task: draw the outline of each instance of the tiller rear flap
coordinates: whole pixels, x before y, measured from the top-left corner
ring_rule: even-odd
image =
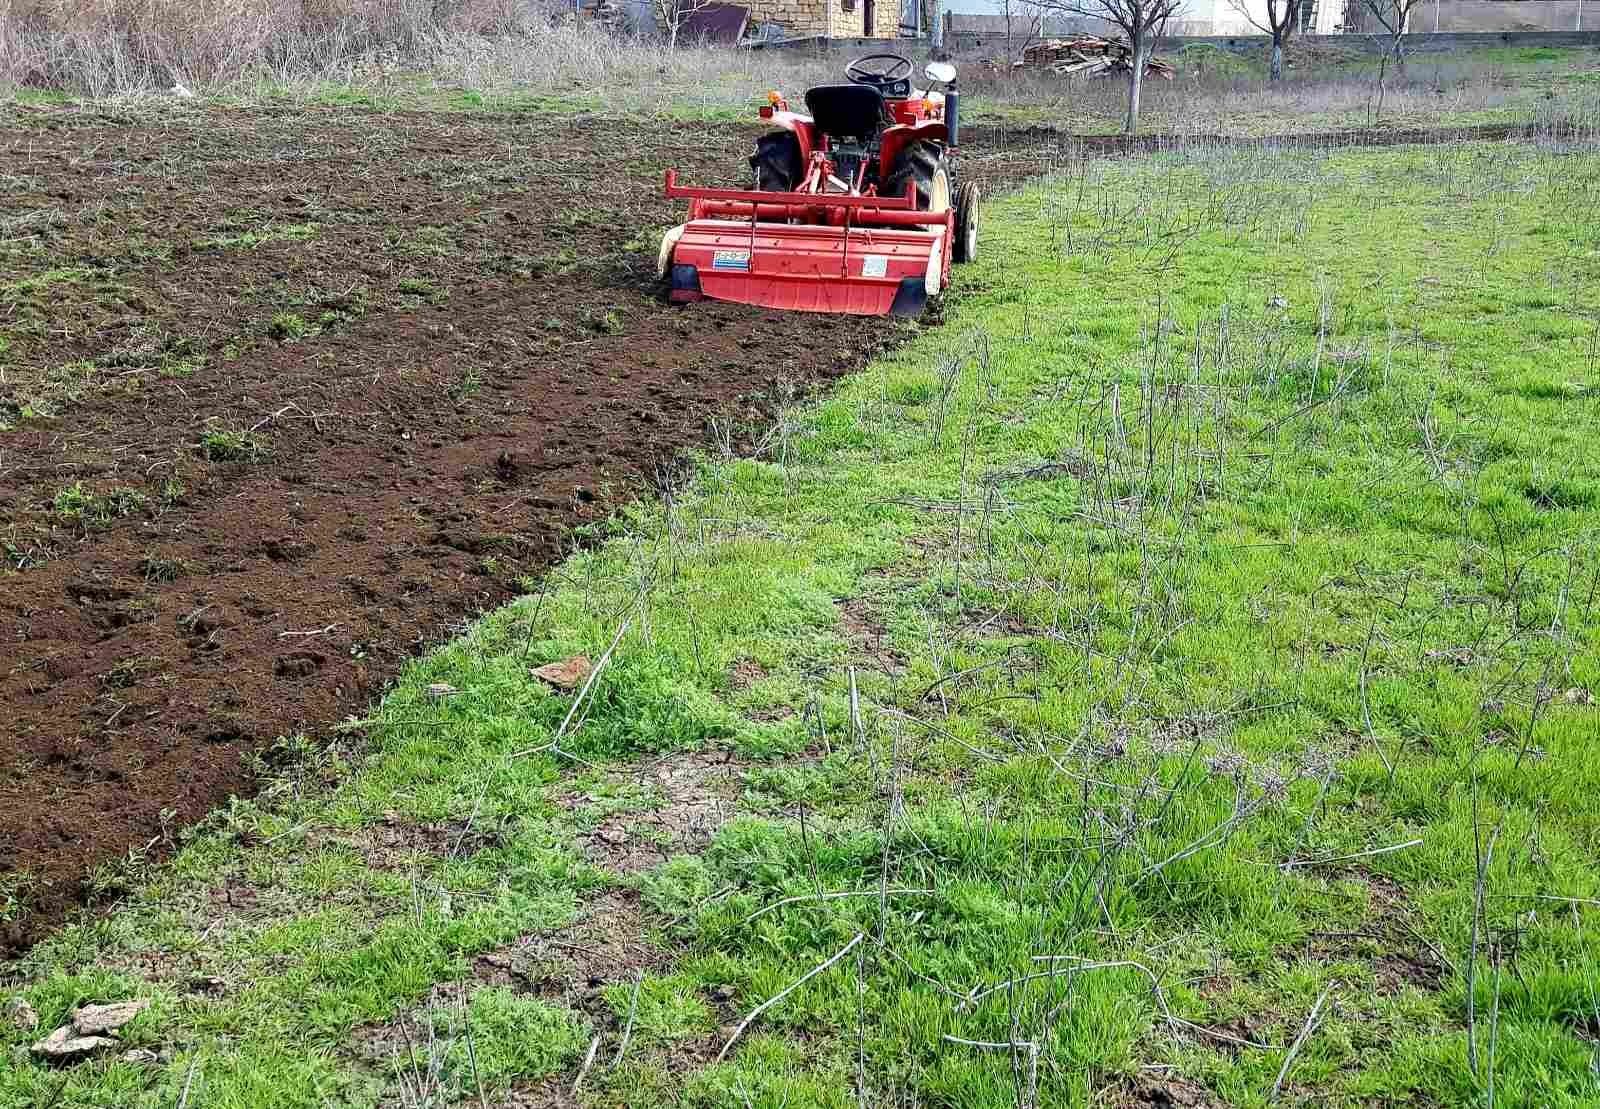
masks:
[[[875,315],[918,316],[930,296],[938,295],[948,277],[954,213],[918,211],[913,187],[904,198],[677,186],[675,172],[667,171],[666,196],[690,199],[689,222],[666,233],[660,252],[661,271],[670,281],[670,298],[677,302],[710,298],[788,310]]]

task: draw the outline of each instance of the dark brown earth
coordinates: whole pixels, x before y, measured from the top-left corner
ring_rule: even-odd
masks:
[[[311,735],[366,707],[408,659],[507,597],[687,449],[706,444],[709,423],[754,430],[781,399],[847,372],[907,330],[885,321],[774,314],[723,305],[666,306],[652,278],[660,233],[680,215],[659,196],[662,171],[676,165],[690,181],[737,181],[752,128],[547,117],[291,109],[223,110],[177,105],[128,110],[0,109],[0,781],[0,907],[19,900],[25,912],[1,914],[0,957],[21,949],[93,896],[92,868],[131,852],[160,855],[177,829],[252,786],[251,759],[287,735]],[[970,129],[966,172],[991,190],[1070,157],[1125,152],[1141,144]]]
[[[83,876],[95,863],[149,847],[251,783],[246,755],[362,711],[403,663],[562,555],[581,525],[602,518],[684,448],[704,445],[710,417],[755,426],[776,398],[851,369],[897,332],[882,322],[775,315],[723,306],[666,307],[651,282],[659,233],[675,215],[659,195],[660,170],[677,164],[694,180],[725,180],[749,139],[739,128],[653,133],[595,121],[317,112],[174,112],[136,117],[24,110],[0,122],[5,201],[0,210],[0,331],[9,341],[0,393],[0,455],[0,620],[0,872],[22,878],[31,911],[0,943],[14,949],[87,897]],[[57,508],[64,491],[103,496],[102,519],[70,518]],[[215,431],[248,437],[242,458],[219,458],[203,437]],[[264,230],[266,241],[203,245]]]

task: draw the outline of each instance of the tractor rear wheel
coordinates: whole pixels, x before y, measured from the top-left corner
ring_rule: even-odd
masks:
[[[981,214],[981,198],[978,184],[968,181],[957,190],[956,201],[955,237],[952,258],[954,262],[963,263],[976,260]]]
[[[787,131],[775,131],[759,138],[749,162],[753,170],[755,189],[762,191],[792,191],[800,185],[803,171],[799,142],[794,133]]]
[[[879,189],[879,195],[901,197],[905,195],[908,182],[915,185],[918,210],[943,213],[952,206],[952,178],[942,148],[933,142],[920,141],[908,145],[898,153],[889,173]]]

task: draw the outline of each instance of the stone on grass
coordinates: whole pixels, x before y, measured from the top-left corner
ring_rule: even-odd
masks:
[[[149,1006],[148,1000],[131,1000],[101,1005],[85,1006],[75,1011],[72,1017],[72,1026],[78,1035],[89,1036],[115,1032]]]
[[[578,687],[590,674],[593,662],[585,655],[577,655],[568,659],[531,669],[530,674],[558,689],[569,691]]]
[[[72,1025],[63,1025],[46,1038],[34,1044],[31,1050],[36,1056],[59,1061],[68,1061],[78,1059],[102,1048],[114,1046],[119,1042],[114,1038],[97,1035],[78,1035]]]

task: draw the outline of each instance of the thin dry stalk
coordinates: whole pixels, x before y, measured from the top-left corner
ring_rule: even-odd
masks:
[[[1322,1008],[1333,988],[1333,983],[1329,983],[1320,994],[1308,1015],[1307,1020],[1291,1045],[1278,1074],[1268,1100],[1275,1101],[1280,1094],[1295,1059],[1317,1026]]]
[[[764,1012],[782,1000],[812,978],[824,972],[840,961],[865,938],[865,932],[857,932],[840,950],[802,976],[789,986],[751,1011],[740,1023],[719,1052],[715,1061],[720,1063],[748,1027]]]

